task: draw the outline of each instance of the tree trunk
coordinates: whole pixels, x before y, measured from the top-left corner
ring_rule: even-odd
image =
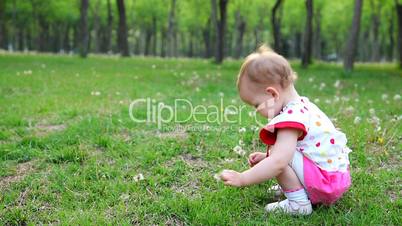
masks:
[[[304,36],[304,48],[302,58],[302,67],[306,68],[309,64],[311,64],[312,41],[313,35],[313,28],[312,24],[313,18],[313,0],[306,0],[307,17],[306,20],[306,28]]]
[[[66,53],[67,53],[71,50],[70,43],[70,31],[71,27],[70,23],[67,23],[66,28],[64,35],[63,42],[63,48]]]
[[[160,55],[162,57],[166,57],[166,39],[167,33],[166,28],[162,28],[161,34],[161,38],[160,42],[161,40]]]
[[[223,62],[225,45],[224,46],[225,36],[225,31],[227,15],[227,6],[228,0],[219,0],[219,19],[216,20],[217,40],[217,48],[215,58],[216,63],[220,63],[219,64]],[[216,8],[216,4],[216,0],[212,0],[213,5],[215,5],[211,8]]]
[[[382,3],[376,4],[371,0],[370,0],[370,4],[372,12],[371,15],[372,24],[371,29],[372,27],[372,40],[371,61],[376,61],[376,62],[380,60],[380,49],[379,36],[379,32],[381,13],[381,9]]]
[[[12,25],[10,29],[10,35],[11,39],[9,43],[9,51],[14,51],[16,48],[16,41],[17,32],[16,30],[18,26],[17,24],[16,17],[16,1],[12,1]]]
[[[236,16],[237,27],[236,25],[237,33],[235,44],[235,52],[234,57],[239,59],[242,54],[243,44],[243,39],[246,27],[246,23],[244,19],[240,14],[240,11],[236,11],[235,18]]]
[[[43,52],[47,51],[48,40],[49,32],[49,26],[47,22],[44,18],[43,15],[39,15],[39,36],[38,41],[39,51]]]
[[[398,41],[399,59],[399,65],[402,69],[402,4],[396,3],[396,7],[398,19]]]
[[[144,55],[149,55],[150,49],[151,40],[150,40],[152,37],[152,30],[151,30],[148,28],[146,28],[145,35],[145,46]]]
[[[171,2],[171,6],[169,14],[168,25],[168,33],[167,31],[168,38],[167,53],[168,57],[176,57],[177,51],[175,48],[177,47],[175,44],[176,29],[175,28],[175,16],[176,0],[172,0]]]
[[[93,13],[93,28],[95,36],[94,39],[94,51],[95,53],[99,53],[101,48],[100,47],[101,43],[100,24],[101,23],[100,21],[101,19],[99,15],[100,1],[101,0],[97,0],[95,4],[95,9]]]
[[[152,31],[153,41],[153,45],[152,45],[153,47],[152,52],[153,56],[157,56],[157,20],[155,16],[153,16],[152,19]]]
[[[321,8],[320,8],[316,10],[314,17],[315,27],[315,31],[313,35],[314,37],[314,52],[314,57],[318,59],[322,59],[322,50],[321,31]]]
[[[17,42],[18,46],[17,44],[16,49],[20,50],[18,51],[23,51],[24,49],[24,32],[22,26],[19,29],[18,27],[17,36]]]
[[[389,45],[387,51],[388,61],[393,61],[394,51],[394,42],[395,44],[394,35],[394,14],[391,14],[390,17],[389,25],[388,29],[389,39]]]
[[[0,48],[6,48],[6,34],[5,17],[5,10],[6,0],[0,0]]]
[[[125,0],[117,0],[117,6],[119,14],[119,21],[118,40],[118,44],[121,55],[125,57],[131,55],[129,54],[128,39],[127,34],[126,15],[124,1]]]
[[[359,33],[362,8],[363,0],[355,0],[354,14],[353,16],[352,25],[349,34],[350,34],[347,43],[344,56],[344,68],[346,72],[350,72],[353,68],[354,60],[356,53],[358,43],[358,39]]]
[[[80,56],[84,58],[86,58],[88,53],[88,43],[89,39],[88,34],[88,26],[87,17],[88,17],[87,13],[89,4],[89,0],[81,0],[80,19]]]
[[[112,9],[110,0],[107,0],[107,21],[106,36],[105,40],[106,52],[107,52],[112,50],[111,42],[112,38],[113,20]]]
[[[190,32],[188,36],[189,40],[188,41],[188,52],[187,56],[190,58],[193,57],[194,51],[193,40],[193,36],[191,32]]]
[[[31,33],[32,31],[30,26],[28,26],[26,32],[26,37],[25,35],[26,43],[26,47],[28,50],[32,50],[32,35]]]
[[[203,38],[205,46],[205,52],[204,57],[206,58],[210,58],[211,56],[211,43],[210,41],[211,37],[210,33],[211,34],[210,30],[211,26],[211,19],[210,17],[207,21],[206,27],[203,30]]]
[[[275,4],[271,11],[271,22],[273,30],[272,29],[274,40],[274,50],[279,53],[281,53],[281,34],[280,29],[281,17],[278,13],[278,11],[281,6],[283,1],[281,0],[276,0]]]

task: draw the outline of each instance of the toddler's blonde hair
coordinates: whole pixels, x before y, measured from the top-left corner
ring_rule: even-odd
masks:
[[[297,77],[296,73],[292,69],[288,61],[283,57],[275,52],[265,45],[261,45],[257,50],[246,57],[244,62],[241,67],[237,82],[238,89],[243,79],[247,79],[252,82],[259,84],[280,84],[281,88],[285,88],[291,84],[293,84]]]

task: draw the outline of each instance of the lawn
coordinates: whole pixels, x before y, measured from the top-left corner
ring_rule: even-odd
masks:
[[[353,185],[350,190],[341,200],[331,207],[318,206],[310,217],[293,217],[281,214],[266,214],[262,207],[278,198],[268,189],[275,181],[240,189],[226,187],[213,176],[224,169],[244,170],[248,167],[246,157],[251,152],[265,149],[258,137],[258,128],[251,107],[245,107],[242,115],[224,108],[229,105],[242,106],[235,84],[241,61],[227,61],[221,66],[199,59],[123,58],[108,56],[91,56],[85,60],[70,56],[0,54],[0,224],[59,224],[71,225],[102,224],[168,224],[172,225],[193,224],[235,225],[254,224],[281,224],[394,225],[401,223],[401,167],[402,133],[401,126],[402,112],[401,95],[402,71],[390,64],[358,65],[352,74],[346,76],[339,65],[316,63],[307,70],[301,69],[297,61],[292,65],[299,76],[296,87],[301,95],[308,97],[333,119],[334,123],[347,134],[349,147],[354,151],[350,154]],[[235,123],[225,121],[199,122],[207,117],[202,115],[179,123],[136,123],[130,118],[129,103],[139,98],[150,98],[152,106],[172,106],[176,98],[186,99],[194,105],[219,105],[219,114],[234,119]],[[191,108],[182,101],[176,111],[179,118],[186,118]],[[146,104],[136,106],[131,115],[137,118],[145,117]],[[233,150],[237,146],[246,151],[245,156]],[[169,111],[162,111],[162,116],[167,119]]]

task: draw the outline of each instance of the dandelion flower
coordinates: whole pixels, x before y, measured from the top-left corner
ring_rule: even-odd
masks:
[[[356,116],[354,120],[354,124],[359,124],[361,122],[361,118],[358,116]]]
[[[246,132],[246,128],[243,127],[239,129],[239,133],[243,133]]]
[[[338,80],[336,80],[335,84],[334,82],[334,87],[337,88],[341,87],[340,86],[340,81]]]
[[[142,173],[138,173],[140,174],[135,175],[133,179],[134,179],[135,182],[137,182],[145,179]]]
[[[346,114],[352,114],[354,110],[354,107],[352,106],[350,106],[346,108],[345,111]]]
[[[388,99],[388,95],[386,94],[382,94],[382,100],[384,100]]]
[[[228,108],[225,108],[224,113],[226,115],[236,115],[237,113],[237,112],[232,110]]]
[[[396,94],[393,98],[395,101],[399,101],[401,98],[402,97],[398,94]]]
[[[234,147],[233,150],[233,151],[237,153],[238,155],[243,156],[245,155],[245,150],[243,150],[241,146],[238,145]]]

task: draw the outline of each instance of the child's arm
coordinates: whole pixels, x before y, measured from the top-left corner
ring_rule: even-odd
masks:
[[[241,173],[235,172],[237,171],[226,170],[222,172],[221,177],[225,184],[239,187],[246,186],[263,182],[267,180],[275,177],[281,173],[291,160],[295,152],[296,148],[297,140],[300,134],[299,130],[291,129],[279,129],[277,135],[276,142],[272,149],[270,156],[261,161],[253,167]]]

